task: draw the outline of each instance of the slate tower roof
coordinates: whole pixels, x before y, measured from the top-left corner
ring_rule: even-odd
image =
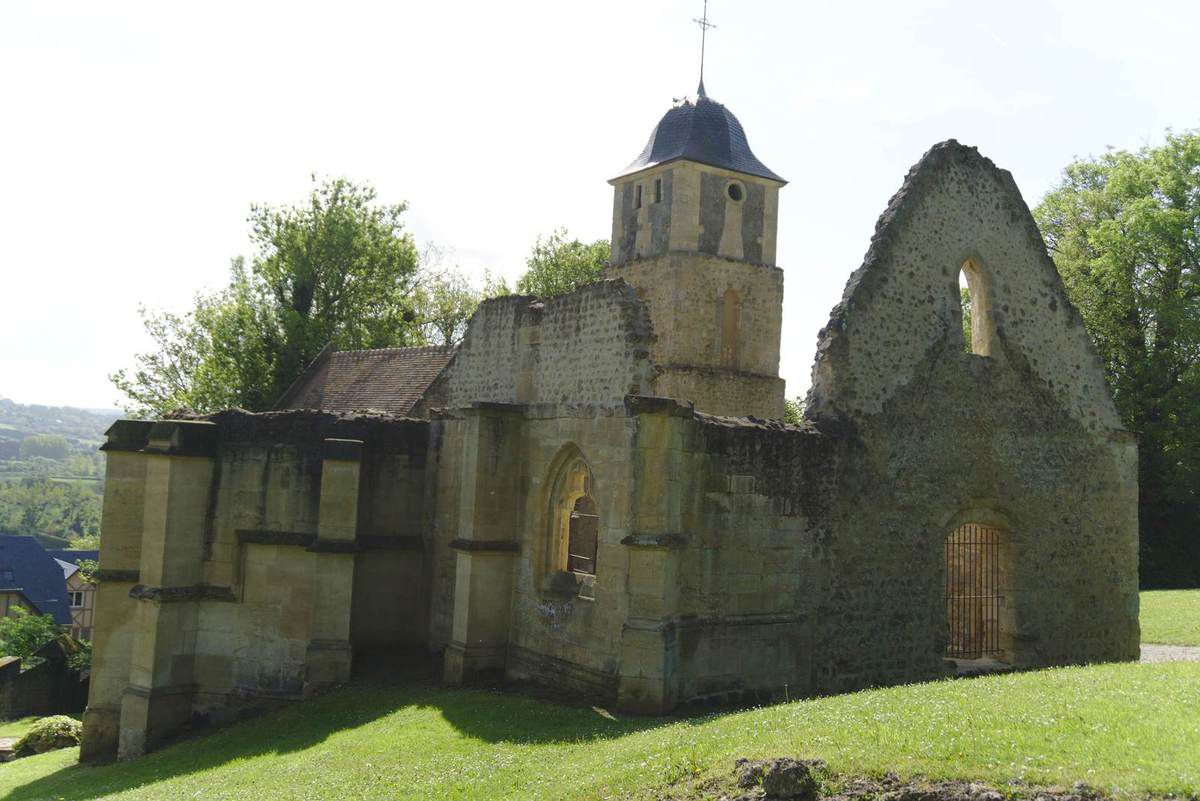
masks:
[[[698,96],[680,99],[659,121],[641,154],[619,174],[618,178],[661,164],[683,159],[785,183],[784,179],[772,171],[756,157],[750,148],[742,125],[729,109],[708,97],[701,83]]]

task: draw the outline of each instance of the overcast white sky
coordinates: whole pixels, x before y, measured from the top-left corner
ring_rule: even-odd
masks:
[[[183,310],[196,292],[222,285],[231,256],[248,253],[246,214],[251,202],[279,204],[302,200],[313,172],[372,182],[383,200],[410,202],[409,226],[417,238],[451,248],[464,269],[516,276],[536,235],[564,225],[581,238],[606,238],[610,232],[611,177],[636,155],[673,98],[696,89],[700,0],[616,0],[521,2],[255,3],[16,2],[0,4],[0,394],[21,402],[104,407],[120,401],[106,377],[147,345],[136,311],[138,304]],[[792,183],[782,191],[778,257],[786,275],[782,366],[790,397],[806,389],[818,331],[864,253],[876,218],[912,163],[933,143],[951,137],[975,146],[1013,174],[1032,207],[1073,157],[1157,143],[1164,129],[1200,127],[1200,3],[1015,0],[1004,2],[712,2],[706,88],[740,117],[756,155]]]

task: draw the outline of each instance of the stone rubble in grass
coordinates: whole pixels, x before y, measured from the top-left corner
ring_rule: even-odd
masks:
[[[902,780],[894,773],[889,772],[880,778],[838,778],[829,773],[823,760],[784,758],[764,760],[738,759],[735,764],[736,786],[742,793],[735,795],[721,795],[717,801],[872,801],[1003,801],[1007,798],[1035,801],[1096,801],[1106,796],[1083,782],[1077,782],[1069,788],[1033,788],[1018,782],[1008,783],[1005,793],[985,783],[948,780],[935,781],[923,779]]]

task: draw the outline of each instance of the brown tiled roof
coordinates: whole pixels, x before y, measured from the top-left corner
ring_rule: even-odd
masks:
[[[455,354],[455,348],[432,346],[334,352],[329,346],[312,362],[276,405],[276,409],[316,409],[335,412],[373,410],[402,414],[410,413]]]

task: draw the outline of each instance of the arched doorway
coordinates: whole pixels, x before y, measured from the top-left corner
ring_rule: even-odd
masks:
[[[945,540],[945,600],[949,635],[946,657],[957,660],[982,660],[1009,661],[1011,644],[1011,626],[1008,621],[1007,587],[1008,581],[1007,534],[1002,527],[985,523],[966,522],[953,529]]]

